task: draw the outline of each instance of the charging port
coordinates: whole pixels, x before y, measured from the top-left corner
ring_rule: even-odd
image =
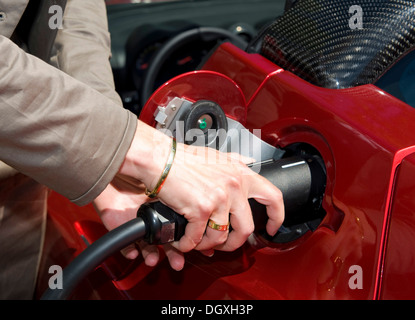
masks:
[[[265,231],[266,215],[265,208],[251,199],[251,207],[253,214],[256,227],[256,233],[268,242],[272,243],[281,244],[293,242],[308,233],[315,231],[322,221],[326,214],[325,210],[321,207],[325,191],[326,183],[326,169],[323,161],[317,150],[306,144],[298,143],[285,148],[286,152],[283,159],[262,164],[259,173],[265,177],[281,190],[283,194],[286,215],[284,222],[277,234],[271,238]]]

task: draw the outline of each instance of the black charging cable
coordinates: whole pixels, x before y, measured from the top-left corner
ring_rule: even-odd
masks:
[[[62,289],[49,289],[42,295],[41,300],[64,300],[69,298],[73,291],[81,281],[108,258],[114,254],[132,243],[140,240],[144,240],[150,244],[162,244],[179,240],[184,233],[185,228],[187,221],[184,217],[176,213],[168,207],[157,201],[158,202],[149,203],[142,205],[138,211],[137,217],[118,227],[112,230],[94,242],[81,253],[63,270],[62,279]]]

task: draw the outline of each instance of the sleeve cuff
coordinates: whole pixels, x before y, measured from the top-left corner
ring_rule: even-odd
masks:
[[[96,182],[89,190],[79,197],[75,199],[70,200],[77,205],[82,206],[86,205],[94,200],[98,196],[102,193],[102,192],[113,179],[119,170],[131,145],[136,130],[137,124],[137,119],[135,115],[130,112],[126,112],[128,116],[127,123],[122,140],[112,159],[108,165],[103,173]]]

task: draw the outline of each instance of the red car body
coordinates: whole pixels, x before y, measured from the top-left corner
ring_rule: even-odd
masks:
[[[186,267],[180,272],[171,271],[165,258],[156,268],[148,268],[139,260],[131,262],[118,255],[99,267],[89,281],[91,288],[76,291],[75,298],[181,299],[389,299],[414,298],[412,286],[415,282],[414,259],[415,216],[415,192],[412,175],[415,171],[415,134],[413,128],[415,121],[415,110],[373,85],[337,90],[317,87],[282,69],[258,54],[249,54],[229,44],[223,44],[209,59],[202,70],[173,79],[156,92],[144,109],[141,118],[150,123],[155,106],[170,96],[183,96],[196,100],[203,98],[219,99],[227,115],[242,121],[248,129],[261,129],[261,138],[272,145],[283,148],[294,143],[306,143],[319,150],[327,169],[327,185],[323,205],[326,215],[318,228],[293,242],[281,245],[268,242],[255,233],[243,247],[232,253],[216,253],[211,259],[193,251],[186,255]],[[53,192],[49,202],[49,219],[59,232],[56,240],[48,233],[46,257],[58,259],[53,264],[65,265],[91,242],[106,232],[92,207],[77,207]],[[227,83],[234,93],[223,89],[222,83]],[[354,285],[358,275],[362,278],[359,286]],[[43,271],[53,262],[45,260]],[[219,81],[204,81],[206,77]],[[56,247],[59,243],[63,246],[56,251]],[[43,272],[44,281],[49,275]]]
[[[272,243],[255,232],[241,248],[231,253],[216,252],[210,259],[195,251],[187,254],[184,271],[176,272],[171,270],[165,257],[155,268],[146,267],[141,258],[130,262],[120,255],[111,257],[86,279],[74,294],[75,299],[268,299],[414,299],[415,295],[412,288],[415,284],[415,192],[414,184],[415,166],[415,109],[372,84],[345,89],[327,89],[312,84],[255,53],[247,53],[228,43],[219,46],[206,62],[201,70],[175,77],[156,91],[142,111],[140,119],[154,125],[153,115],[157,106],[164,105],[174,96],[196,101],[202,99],[214,100],[223,108],[227,116],[239,121],[248,129],[261,129],[261,139],[280,149],[298,143],[310,145],[319,152],[327,171],[326,189],[322,205],[325,215],[318,228],[294,241],[282,244]],[[46,271],[50,265],[57,264],[64,267],[89,244],[106,232],[92,205],[80,208],[53,192],[49,200],[49,225],[39,279],[38,293],[45,291],[50,274]]]

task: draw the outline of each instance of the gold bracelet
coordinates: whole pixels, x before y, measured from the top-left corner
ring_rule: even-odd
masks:
[[[170,171],[171,167],[173,163],[176,152],[177,143],[175,138],[173,138],[172,141],[172,146],[170,154],[163,171],[160,177],[158,182],[155,187],[151,193],[146,187],[145,194],[150,198],[154,198],[157,196],[161,189]]]

